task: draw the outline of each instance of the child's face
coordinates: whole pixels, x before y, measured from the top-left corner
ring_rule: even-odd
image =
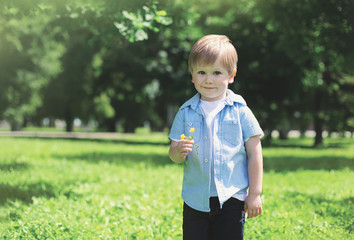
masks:
[[[233,82],[236,71],[230,75],[227,69],[222,65],[218,59],[214,64],[201,66],[199,65],[193,67],[192,77],[192,81],[194,84],[196,89],[201,95],[201,99],[205,101],[214,101],[222,99],[226,97],[226,93],[228,86],[228,84]]]

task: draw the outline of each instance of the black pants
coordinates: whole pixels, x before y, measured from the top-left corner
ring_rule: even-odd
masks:
[[[243,239],[243,235],[245,219],[244,206],[244,202],[235,198],[231,198],[223,204],[222,210],[220,208],[220,204],[217,197],[212,197],[210,200],[210,212],[201,212],[191,208],[185,202],[183,209],[183,240],[234,240]]]

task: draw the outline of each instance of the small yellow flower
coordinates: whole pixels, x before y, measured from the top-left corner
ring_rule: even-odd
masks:
[[[181,140],[185,139],[186,136],[183,134],[181,135],[180,136]]]
[[[195,130],[195,128],[191,128],[190,131],[192,134]]]

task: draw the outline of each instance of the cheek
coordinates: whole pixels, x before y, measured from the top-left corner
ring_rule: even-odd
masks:
[[[229,82],[227,78],[227,81],[224,77],[223,79],[218,79],[220,80],[216,81],[216,85],[217,84],[220,86],[228,86]]]
[[[219,84],[219,87],[223,89],[228,88],[229,83],[227,81],[223,81],[223,82]]]
[[[193,75],[191,76],[192,78],[191,82],[194,83],[196,83],[198,79],[197,80],[197,76]]]
[[[196,84],[200,84],[201,80],[200,78],[194,76],[193,78],[192,76],[192,83]]]

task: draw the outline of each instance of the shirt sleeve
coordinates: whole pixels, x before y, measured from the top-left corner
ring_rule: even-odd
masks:
[[[184,116],[182,111],[180,109],[177,114],[173,122],[169,136],[169,139],[178,142],[180,138],[180,137],[184,132]]]
[[[256,118],[251,110],[247,106],[243,106],[239,108],[240,110],[240,119],[242,128],[243,140],[245,142],[247,142],[250,137],[254,136],[258,136],[258,135],[262,138],[264,135],[263,131],[260,126]]]

